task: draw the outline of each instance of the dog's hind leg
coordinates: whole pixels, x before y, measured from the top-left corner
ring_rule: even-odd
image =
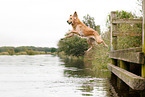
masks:
[[[101,36],[99,36],[95,35],[95,39],[98,44],[99,44],[103,43],[108,49],[108,45],[102,40]]]
[[[92,45],[86,52],[90,51],[93,47]]]
[[[93,45],[94,39],[90,38],[88,38],[87,41],[87,43],[91,46],[86,52],[90,51],[94,46]]]
[[[102,42],[108,49],[108,45],[103,41]]]
[[[103,43],[105,46],[106,47],[108,48],[108,46],[102,39],[100,42],[100,40],[96,42],[99,44]]]

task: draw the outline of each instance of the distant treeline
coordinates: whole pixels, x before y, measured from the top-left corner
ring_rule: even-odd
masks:
[[[48,52],[53,52],[51,53],[56,52],[57,52],[57,48],[53,48],[52,46],[52,48],[46,47],[41,47],[27,46],[13,47],[7,46],[3,46],[5,47],[0,47],[0,53],[3,52],[8,52],[8,50],[14,50],[15,53],[24,52],[27,50],[40,51],[41,52],[42,51],[47,53]]]

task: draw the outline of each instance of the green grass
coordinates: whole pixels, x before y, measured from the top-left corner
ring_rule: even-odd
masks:
[[[90,61],[90,62],[92,65],[93,69],[107,69],[107,63],[111,62],[110,61],[109,57],[109,53],[108,53],[110,49],[105,47],[105,46],[101,44],[102,45],[98,45],[96,46],[87,53],[85,54],[84,58],[86,61]]]

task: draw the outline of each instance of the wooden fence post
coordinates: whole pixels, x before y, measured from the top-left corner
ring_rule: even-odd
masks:
[[[142,4],[143,8],[143,28],[142,32],[143,30],[142,35],[142,44],[143,50],[142,48],[144,55],[145,53],[145,0],[143,0],[143,6]],[[141,75],[143,77],[145,77],[145,62],[144,64],[142,64],[141,70],[142,68],[141,72],[142,70]]]
[[[122,60],[120,60],[120,68],[124,69],[128,71],[129,69],[129,64],[126,62]]]
[[[117,50],[117,36],[113,36],[113,32],[117,31],[116,30],[116,25],[112,23],[113,19],[117,19],[117,15],[115,11],[112,11],[111,14],[111,51],[116,50]],[[117,79],[118,79],[116,75],[112,73],[111,74],[111,79],[115,87],[116,86],[117,88]],[[111,65],[112,64],[117,66],[117,59],[113,59],[112,57],[111,61]]]
[[[117,31],[116,30],[117,25],[112,23],[113,18],[114,19],[117,19],[117,13],[113,11],[111,13],[111,51],[116,50],[117,50],[117,36],[114,36],[113,33]]]
[[[143,7],[143,19],[142,28],[143,26],[142,31],[142,51],[144,54],[145,56],[145,0],[143,0],[142,9]],[[145,61],[144,59],[144,64],[142,64],[141,69],[141,76],[145,78]],[[144,97],[145,93],[144,91],[140,94],[142,96],[140,97]],[[145,60],[145,57],[144,58]]]
[[[128,91],[129,93],[129,86],[124,83],[126,82],[123,82],[119,77],[117,80],[117,87],[121,90],[119,91],[126,92]],[[129,70],[129,65],[127,65],[127,62],[122,60],[118,60],[120,61],[120,68],[127,70]],[[123,97],[128,97],[128,92],[127,94],[125,93],[124,92]]]
[[[115,11],[112,11],[111,14],[111,51],[116,50],[117,50],[117,36],[113,36],[113,34],[116,30],[117,25],[112,23],[113,18],[114,19],[117,19],[117,15]],[[115,59],[111,59],[111,63],[114,65],[117,65],[117,60]]]

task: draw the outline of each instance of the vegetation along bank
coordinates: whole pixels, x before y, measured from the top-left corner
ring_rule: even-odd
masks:
[[[3,46],[5,47],[0,47],[0,55],[29,55],[44,54],[55,54],[57,52],[57,48],[51,48],[45,47],[41,47],[27,46],[13,47],[9,47]]]

